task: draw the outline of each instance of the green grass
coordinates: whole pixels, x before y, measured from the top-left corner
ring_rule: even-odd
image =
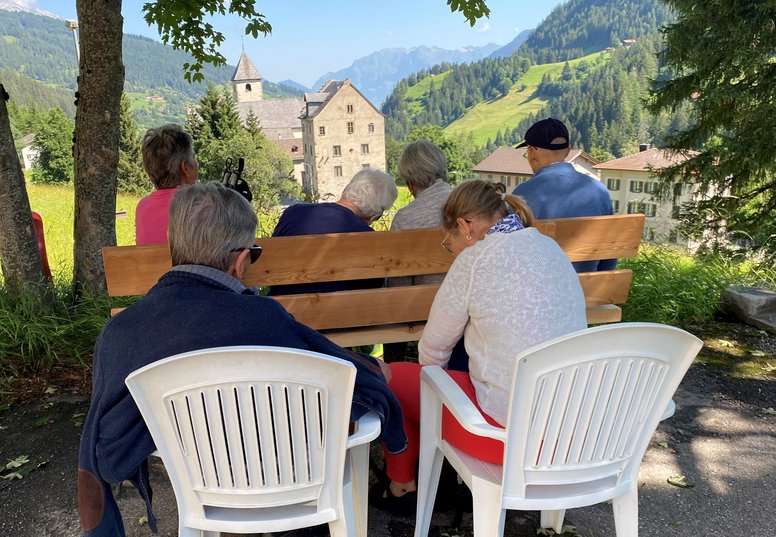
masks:
[[[426,77],[415,85],[408,89],[405,99],[407,103],[409,112],[412,115],[419,113],[422,109],[425,101],[429,94],[432,80],[437,87],[452,71],[447,71],[433,76]]]
[[[728,285],[742,285],[763,286],[776,289],[776,268],[769,266],[761,266],[740,257],[702,256],[692,256],[682,251],[661,245],[643,245],[637,257],[620,261],[617,268],[629,268],[633,270],[633,278],[628,299],[623,308],[623,320],[654,322],[676,325],[683,325],[711,320],[717,312],[722,292]]]
[[[38,212],[42,217],[49,264],[53,277],[70,278],[73,270],[73,237],[74,195],[72,186],[58,186],[27,183],[27,190],[32,210]],[[135,231],[134,218],[136,206],[140,198],[133,196],[119,194],[116,206],[117,211],[126,211],[127,217],[116,220],[117,241],[118,245],[130,245],[135,243]]]
[[[548,101],[538,98],[535,94],[542,79],[547,73],[558,75],[562,72],[565,62],[554,63],[531,66],[527,72],[515,83],[507,95],[488,101],[480,103],[467,110],[463,116],[446,127],[445,132],[449,134],[473,134],[475,143],[485,145],[488,138],[494,140],[497,133],[505,128],[512,129],[523,119],[537,112],[546,105]],[[599,52],[569,61],[572,67],[582,61],[594,63],[610,53]]]

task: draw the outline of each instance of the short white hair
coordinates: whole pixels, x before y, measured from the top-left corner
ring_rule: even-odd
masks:
[[[380,170],[372,168],[366,168],[357,172],[343,191],[342,196],[354,206],[356,215],[362,220],[377,219],[381,214],[392,207],[398,195],[398,190],[392,176]]]

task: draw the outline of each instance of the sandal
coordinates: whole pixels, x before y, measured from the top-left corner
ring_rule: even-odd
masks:
[[[417,498],[417,491],[408,492],[401,496],[395,496],[390,489],[390,482],[380,481],[369,488],[369,504],[381,510],[397,516],[414,518],[416,514]]]

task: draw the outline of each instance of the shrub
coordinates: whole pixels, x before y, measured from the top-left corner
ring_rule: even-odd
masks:
[[[759,265],[740,256],[704,255],[692,256],[667,246],[644,245],[636,258],[621,260],[619,268],[629,268],[633,270],[633,279],[628,300],[623,308],[623,320],[653,322],[681,325],[711,319],[717,311],[722,292],[728,285],[752,285],[772,287],[776,286],[776,269],[767,265]]]

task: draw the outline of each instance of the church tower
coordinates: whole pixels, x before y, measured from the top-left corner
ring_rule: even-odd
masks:
[[[232,79],[233,97],[235,103],[261,101],[263,97],[262,77],[245,52],[242,52]]]

